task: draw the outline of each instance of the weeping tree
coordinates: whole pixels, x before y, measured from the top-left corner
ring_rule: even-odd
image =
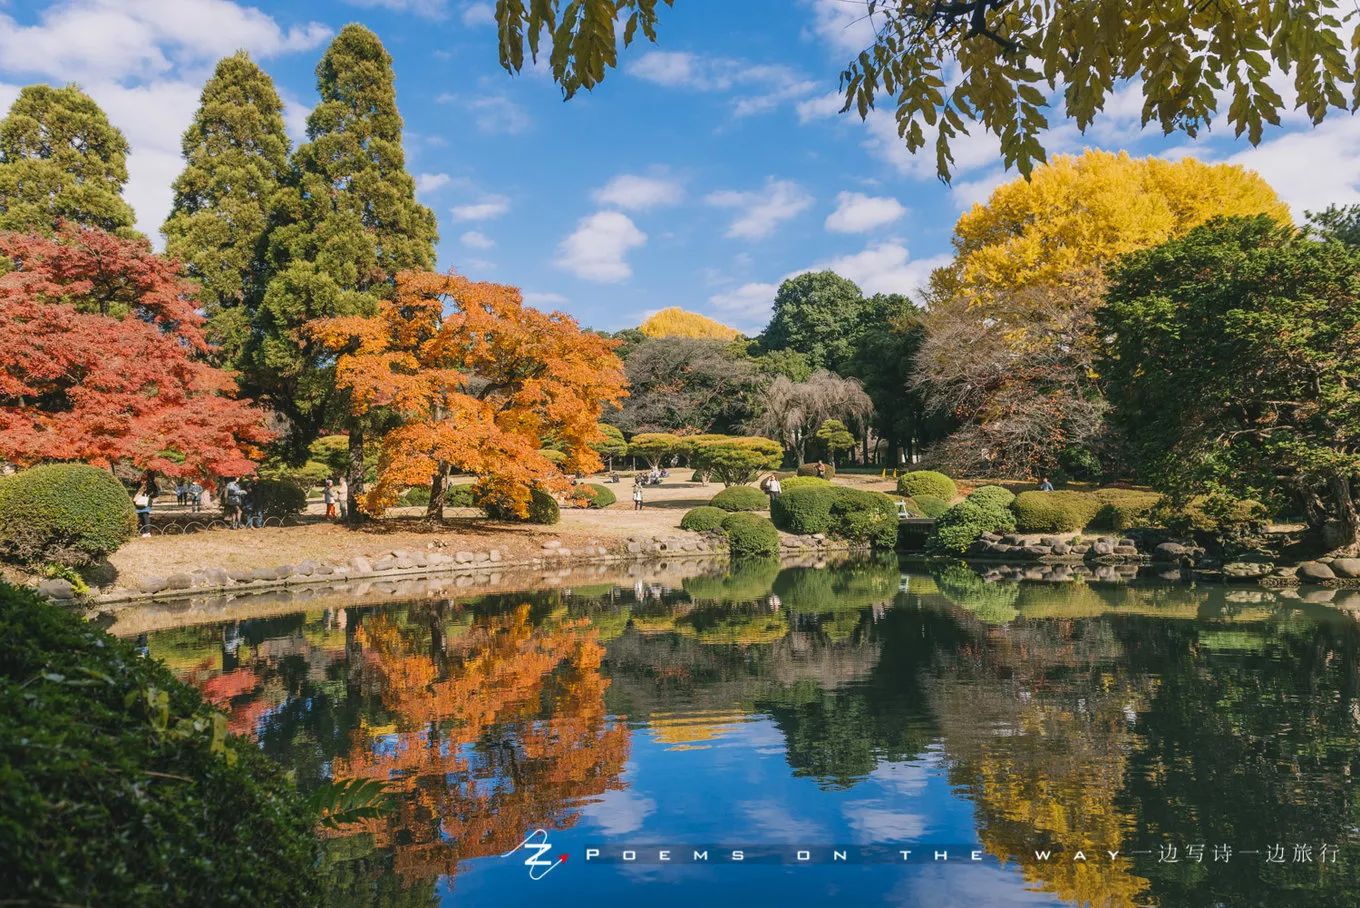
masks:
[[[796,382],[779,375],[770,383],[765,396],[765,410],[748,424],[748,430],[756,434],[778,439],[799,465],[804,464],[807,443],[823,423],[833,419],[861,431],[868,429],[875,407],[858,380],[839,376],[825,370],[816,370],[806,381]]]

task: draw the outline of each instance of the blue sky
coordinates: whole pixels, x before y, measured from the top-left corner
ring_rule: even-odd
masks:
[[[245,47],[273,75],[287,104],[289,128],[297,141],[315,94],[313,69],[330,36],[347,22],[360,21],[378,33],[394,58],[409,166],[440,225],[439,267],[521,286],[532,304],[569,311],[590,326],[612,330],[636,324],[650,312],[672,305],[704,312],[754,334],[764,323],[777,282],[808,268],[832,267],[870,291],[910,291],[948,255],[950,230],[959,213],[1004,179],[994,140],[979,131],[956,144],[957,173],[952,187],[935,179],[933,153],[912,157],[900,146],[890,115],[839,115],[834,95],[839,71],[867,37],[854,0],[681,0],[663,15],[660,45],[634,44],[602,86],[567,103],[542,71],[511,77],[498,67],[490,3],[471,0],[355,0],[349,3],[236,3],[229,0],[69,0],[57,4],[0,0],[0,107],[6,108],[24,83],[77,81],[95,96],[133,144],[127,193],[144,231],[156,239],[170,199],[169,184],[180,168],[179,141],[215,59]],[[1360,202],[1360,120],[1340,113],[1317,130],[1292,114],[1254,150],[1224,127],[1194,141],[1138,129],[1141,94],[1133,84],[1120,91],[1085,137],[1053,112],[1050,152],[1096,147],[1237,162],[1261,171],[1299,214],[1330,202]]]

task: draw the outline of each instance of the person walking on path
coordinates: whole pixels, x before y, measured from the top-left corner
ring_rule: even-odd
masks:
[[[323,491],[323,500],[325,508],[325,517],[332,520],[337,517],[337,511],[335,501],[335,487],[332,479],[328,478],[325,481]]]
[[[780,481],[777,475],[771,474],[768,482],[766,488],[767,493],[772,501],[780,498],[782,490]]]
[[[134,492],[133,501],[137,517],[140,536],[145,537],[151,536],[151,510],[154,499],[158,493],[158,489],[154,474],[148,469]]]
[[[640,482],[634,485],[632,496],[635,511],[641,511],[643,508],[643,490]]]

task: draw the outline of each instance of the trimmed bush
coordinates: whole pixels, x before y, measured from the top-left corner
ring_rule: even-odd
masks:
[[[55,464],[34,467],[6,478],[0,486],[0,557],[25,565],[55,563],[73,567],[86,566],[114,552],[133,535],[137,523],[130,494],[110,472],[83,464]]]
[[[962,554],[985,532],[1008,533],[1016,530],[1016,518],[1011,511],[984,496],[980,499],[971,496],[946,510],[937,520],[932,534],[927,543],[927,548],[930,552],[940,554]]]
[[[580,502],[579,506],[594,509],[603,509],[615,503],[617,499],[614,493],[604,485],[592,483],[585,483],[574,486],[572,493],[573,498]]]
[[[824,473],[823,477],[818,477],[817,472],[817,464],[803,464],[797,467],[796,475],[803,477],[823,478],[827,480],[833,479],[836,474],[836,470],[834,465],[827,463],[823,464],[824,468]]]
[[[306,905],[319,903],[319,844],[313,832],[314,816],[282,769],[249,740],[226,735],[226,719],[158,661],[142,656],[131,643],[113,637],[72,613],[42,602],[34,594],[0,582],[0,841],[6,858],[0,866],[0,892],[19,903],[121,906],[172,905]]]
[[[282,519],[299,515],[307,506],[307,497],[305,489],[293,481],[281,479],[260,479],[253,484],[250,493],[253,508],[261,512],[265,518],[275,518]],[[426,500],[428,503],[428,490],[426,490]]]
[[[727,515],[720,526],[728,537],[731,555],[735,557],[764,557],[777,556],[779,552],[779,534],[770,519],[746,512],[735,512]]]
[[[452,507],[473,508],[479,506],[474,499],[474,485],[469,483],[445,487],[445,505]]]
[[[795,489],[812,487],[829,488],[833,486],[830,482],[816,477],[800,476],[780,477],[781,486],[782,492],[787,492]]]
[[[1148,527],[1155,523],[1152,517],[1153,511],[1161,500],[1159,493],[1127,489],[1111,489],[1098,489],[1094,494],[1101,504],[1092,524],[1094,528],[1122,531],[1137,527]]]
[[[851,489],[842,487],[833,487],[833,496],[830,512],[830,535],[854,543],[869,545],[876,548],[895,548],[897,540],[898,522],[896,502],[884,493]]]
[[[1103,505],[1094,494],[1074,491],[1028,491],[1020,494],[1011,507],[1016,517],[1017,531],[1024,533],[1042,533],[1075,532],[1085,529],[1094,519]]]
[[[949,503],[944,499],[933,495],[921,494],[908,499],[922,515],[928,518],[937,519],[950,507]]]
[[[719,530],[724,519],[728,516],[729,512],[713,506],[699,506],[688,511],[683,517],[680,523],[680,529],[697,532],[708,532]]]
[[[492,519],[548,525],[558,524],[560,517],[560,508],[555,499],[545,491],[536,488],[531,490],[531,497],[527,517],[523,518],[496,503],[488,502],[482,505]]]
[[[1009,508],[1016,498],[1015,494],[1004,487],[996,485],[984,485],[975,489],[968,495],[966,499],[982,503],[991,504],[1001,508]]]
[[[783,490],[779,498],[770,500],[771,519],[778,528],[787,532],[802,535],[828,532],[831,525],[831,508],[836,487],[827,482],[810,477],[797,480],[791,479],[783,485]]]
[[[948,503],[957,495],[957,486],[947,475],[935,471],[923,470],[905,473],[898,478],[897,489],[899,494],[919,500],[921,495],[932,496]]]
[[[429,505],[430,495],[430,490],[428,486],[419,486],[410,488],[403,492],[399,499],[400,504],[407,506],[419,506],[423,507]]]
[[[769,505],[769,500],[767,495],[759,489],[751,486],[732,486],[723,490],[715,495],[710,501],[710,505],[729,512],[752,511],[765,511]]]

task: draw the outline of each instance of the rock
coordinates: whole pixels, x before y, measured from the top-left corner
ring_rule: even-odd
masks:
[[[550,540],[542,544],[541,548],[545,550],[560,548],[561,546],[561,542],[557,540]]]
[[[1314,561],[1299,563],[1296,575],[1302,580],[1315,582],[1335,579],[1337,575],[1329,565]]]
[[[385,555],[373,562],[371,566],[371,570],[377,572],[391,571],[398,566],[397,559],[390,555]]]
[[[1021,552],[1027,556],[1036,557],[1040,557],[1051,554],[1051,548],[1041,545],[1026,545],[1021,548]]]
[[[198,573],[202,576],[204,584],[215,586],[225,586],[231,583],[234,579],[229,572],[219,567],[207,568]]]
[[[488,554],[489,560],[492,562],[500,562],[502,559],[502,554],[499,549],[492,549]]]
[[[1053,544],[1051,547],[1052,554],[1059,556],[1064,556],[1069,554],[1072,548],[1065,542],[1060,541]]]
[[[1336,558],[1330,563],[1330,567],[1335,574],[1339,577],[1346,578],[1360,578],[1360,558]]]
[[[417,550],[408,556],[415,566],[423,568],[429,565],[428,557],[426,552],[422,550]]]
[[[315,572],[316,562],[309,560],[303,560],[294,566],[293,575],[306,577],[311,575]]]
[[[1052,547],[1060,544],[1064,541],[1055,536],[1044,536],[1039,539],[1039,544],[1052,548]]]
[[[165,578],[156,576],[143,577],[136,586],[144,593],[154,593],[162,591],[166,588],[167,582]]]
[[[1022,536],[1015,534],[1007,534],[1002,537],[1001,541],[1005,544],[1015,546],[1024,545],[1025,541]]]
[[[1003,540],[1001,535],[989,532],[983,532],[979,538],[981,541],[994,543]]]
[[[635,541],[629,541],[626,545],[627,552],[633,554],[637,554],[642,552],[642,543]]]
[[[1104,540],[1100,540],[1090,545],[1090,553],[1097,556],[1107,556],[1113,554],[1114,546],[1109,542]]]
[[[414,559],[408,554],[404,552],[394,559],[394,567],[401,570],[409,570],[416,567]]]
[[[226,572],[230,580],[239,583],[247,583],[256,579],[253,569],[246,569],[237,568],[227,570]]]
[[[474,563],[483,563],[489,561],[489,554],[481,551],[473,553],[473,559]]]
[[[313,575],[318,576],[328,576],[334,573],[334,569],[331,565],[324,563],[317,563],[313,570]]]
[[[1164,542],[1157,545],[1153,552],[1154,559],[1160,561],[1178,561],[1182,556],[1186,555],[1188,550],[1186,546],[1173,542]]]
[[[366,557],[361,555],[352,558],[349,565],[355,574],[366,574],[374,572],[374,564]]]
[[[1119,546],[1132,547],[1136,549],[1137,545],[1136,541],[1130,538],[1121,538],[1116,544]]]
[[[1317,589],[1311,589],[1303,592],[1301,597],[1303,601],[1314,604],[1330,604],[1338,592],[1334,589],[1322,588]]]
[[[254,569],[251,573],[252,580],[257,581],[271,581],[275,579],[274,569],[269,567],[262,567]]]
[[[37,593],[41,596],[53,600],[69,600],[75,598],[75,591],[73,586],[69,581],[59,578],[42,580],[37,587]]]
[[[558,548],[557,553],[558,557],[567,558],[572,557],[572,551],[565,548]],[[659,544],[662,549],[666,548],[664,544]]]
[[[1135,545],[1121,545],[1114,546],[1113,550],[1113,554],[1128,556],[1138,556],[1139,552]]]
[[[459,564],[467,564],[472,563],[474,557],[472,552],[460,550],[454,553],[454,561]]]
[[[1079,556],[1083,556],[1090,551],[1090,546],[1086,544],[1071,544],[1071,554]]]
[[[166,579],[166,588],[172,590],[182,590],[191,588],[193,584],[193,580],[190,574],[181,572],[169,575]]]
[[[1224,565],[1222,569],[1225,576],[1230,579],[1239,579],[1244,580],[1257,578],[1269,575],[1273,570],[1273,565],[1253,562],[1232,562]]]

